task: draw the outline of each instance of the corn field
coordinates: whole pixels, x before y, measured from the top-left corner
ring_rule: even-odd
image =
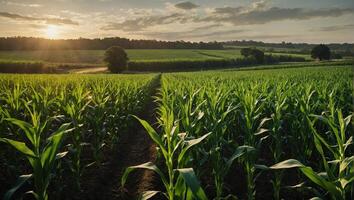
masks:
[[[147,199],[152,198],[176,200],[193,199],[354,199],[354,136],[352,115],[354,109],[353,66],[342,66],[272,70],[244,71],[218,71],[164,74],[160,75],[91,75],[83,76],[65,75],[61,76],[39,75],[8,75],[0,76],[1,87],[0,94],[0,146],[2,150],[0,155],[3,177],[11,181],[20,176],[15,184],[1,187],[6,199],[16,197],[28,191],[37,199],[53,199],[63,185],[79,192],[82,184],[81,178],[87,167],[98,167],[103,164],[106,149],[113,149],[120,139],[120,134],[139,122],[156,146],[157,157],[156,161],[127,166],[119,181],[122,189],[135,177],[130,175],[137,169],[152,170],[160,182],[154,190],[142,192],[140,198]],[[138,117],[151,93],[152,83],[160,80],[161,85],[154,97],[157,104],[157,124],[150,123],[145,119]],[[3,190],[12,188],[7,193]]]
[[[4,199],[10,199],[22,185],[30,180],[32,186],[25,186],[36,199],[53,199],[48,196],[48,187],[51,183],[57,193],[64,187],[73,188],[80,192],[81,177],[87,167],[100,165],[104,157],[104,149],[112,149],[122,133],[130,126],[132,120],[130,115],[140,112],[147,99],[150,86],[154,76],[145,75],[119,76],[102,75],[84,76],[66,75],[62,76],[40,75],[1,75],[0,80],[1,84],[0,95],[0,119],[1,123],[0,130],[0,142],[9,144],[5,146],[1,144],[1,168],[6,170],[3,175],[7,184],[16,176],[20,176],[14,187],[5,194]],[[11,188],[9,185],[2,185],[1,190]]]
[[[354,192],[354,170],[353,125],[352,121],[353,107],[353,72],[351,67],[308,69],[273,70],[254,72],[249,71],[236,73],[232,72],[179,73],[163,75],[160,93],[157,98],[159,106],[158,130],[154,130],[146,121],[140,120],[158,147],[158,160],[162,160],[162,167],[149,163],[128,168],[125,175],[138,168],[153,170],[159,175],[165,187],[160,191],[147,191],[142,197],[149,197],[160,193],[168,199],[309,199],[313,197],[324,199],[352,199]],[[122,177],[122,185],[126,182],[127,177]]]

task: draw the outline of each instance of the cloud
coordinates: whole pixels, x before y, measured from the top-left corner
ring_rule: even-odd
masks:
[[[291,8],[270,7],[267,0],[260,1],[257,1],[247,6],[231,7],[225,7],[215,8],[207,10],[199,9],[195,12],[183,12],[188,10],[198,8],[199,6],[187,1],[173,5],[171,4],[167,4],[167,8],[174,6],[173,8],[179,8],[179,10],[183,9],[182,12],[175,10],[164,11],[158,10],[155,12],[144,12],[136,17],[131,19],[128,16],[120,22],[109,22],[105,25],[101,27],[101,30],[118,30],[130,32],[131,31],[143,31],[148,29],[148,28],[160,25],[167,25],[175,23],[184,24],[189,24],[193,23],[202,25],[206,23],[223,24],[230,24],[234,26],[267,24],[275,21],[294,20],[307,20],[316,18],[337,17],[349,14],[354,14],[354,8],[341,8],[319,9]]]
[[[193,31],[181,32],[143,32],[137,35],[147,36],[148,38],[174,41],[177,40],[196,41],[200,40],[207,41],[217,41],[238,40],[259,40],[280,39],[284,39],[300,37],[299,35],[274,34],[249,34],[248,31],[250,30],[233,30],[205,32],[201,32],[197,33]]]
[[[330,32],[334,31],[347,30],[354,30],[354,24],[347,24],[345,25],[336,25],[332,26],[322,27],[318,29],[310,29],[313,31],[319,31]]]
[[[28,25],[30,28],[37,29],[43,29],[47,27],[46,25],[42,24],[30,24]]]
[[[195,19],[195,21],[203,22],[224,22],[232,24],[236,26],[243,25],[247,25],[264,24],[276,21],[291,20],[307,20],[315,18],[328,17],[337,17],[342,16],[348,14],[354,14],[354,8],[343,8],[321,9],[288,8],[272,7],[267,7],[266,2],[262,1],[261,2],[255,3],[250,7],[230,7],[216,8],[206,17],[198,19]]]
[[[15,20],[33,21],[37,21],[40,22],[40,21],[44,22],[48,24],[63,25],[79,25],[79,23],[74,21],[70,19],[61,18],[41,17],[42,18],[38,17],[25,16],[17,14],[5,12],[0,12],[0,17],[9,18]]]
[[[174,5],[175,7],[180,9],[187,10],[191,10],[199,7],[200,6],[193,3],[186,1],[188,2],[181,2]]]
[[[260,1],[259,1],[252,3],[252,9],[255,10],[261,10],[266,8],[268,4],[268,1],[264,0]]]
[[[1,3],[3,3],[10,6],[18,6],[25,7],[38,8],[43,6],[40,4],[32,4],[22,3],[7,1],[4,1],[0,2]]]
[[[173,14],[165,15],[158,15],[141,17],[134,19],[130,20],[126,20],[120,23],[111,22],[100,28],[103,30],[113,30],[134,31],[140,31],[152,26],[170,24],[178,21],[180,22],[184,22],[189,20],[182,14],[180,13],[171,13]]]
[[[189,31],[178,31],[172,32],[174,31],[166,32],[142,32],[139,34],[153,38],[155,38],[167,40],[188,40],[193,39],[208,38],[210,37],[215,38],[223,36],[229,36],[241,33],[248,31],[249,30],[214,30],[221,26],[222,25],[216,24],[210,24],[212,25],[208,25],[195,28]]]

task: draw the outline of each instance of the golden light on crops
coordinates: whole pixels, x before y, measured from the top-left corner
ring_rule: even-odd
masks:
[[[53,25],[48,25],[46,29],[45,30],[45,34],[47,38],[53,39],[57,38],[59,33],[58,31],[59,31],[57,26]]]

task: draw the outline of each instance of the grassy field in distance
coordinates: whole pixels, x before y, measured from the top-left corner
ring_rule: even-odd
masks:
[[[97,64],[101,64],[103,59],[104,54],[104,50],[54,50],[50,51],[0,51],[0,60],[21,61],[41,61],[49,63],[78,63]],[[184,49],[180,50],[164,49],[154,50],[150,49],[136,50],[138,49],[130,49],[126,50],[131,61],[147,61],[182,60],[195,60],[218,59],[233,59],[242,57],[239,49],[223,50],[194,50]],[[309,59],[309,56],[302,55],[298,54],[289,54],[292,55],[302,57]],[[281,55],[278,53],[272,53],[275,55]]]

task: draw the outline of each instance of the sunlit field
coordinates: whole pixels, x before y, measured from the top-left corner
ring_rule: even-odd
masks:
[[[162,0],[137,1],[95,0],[78,1],[62,0],[47,1],[39,0],[0,0],[0,199],[11,200],[250,200],[354,200],[354,24],[354,0],[293,1],[289,0],[276,1],[264,0],[241,1],[219,0]]]

